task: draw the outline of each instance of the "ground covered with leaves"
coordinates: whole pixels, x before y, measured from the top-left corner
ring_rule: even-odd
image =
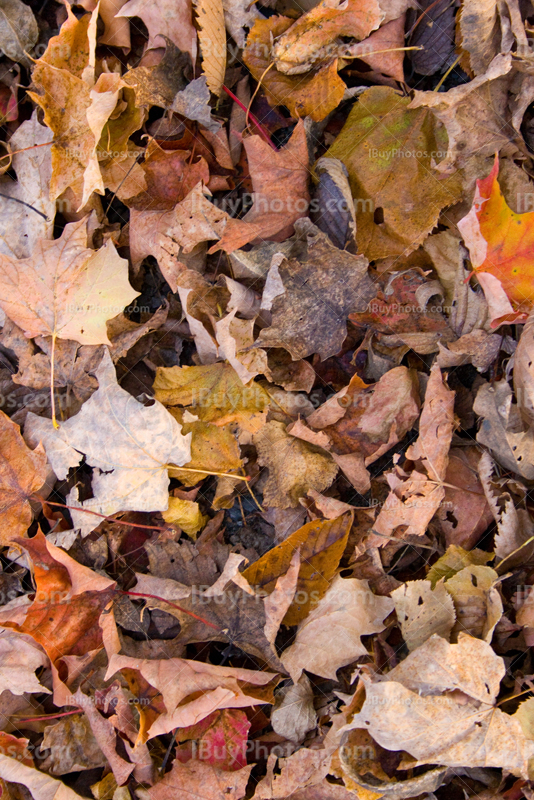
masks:
[[[84,0],[78,4],[0,0],[0,795],[7,800],[352,800],[465,800],[534,800],[534,134],[534,9],[527,0],[267,0]]]

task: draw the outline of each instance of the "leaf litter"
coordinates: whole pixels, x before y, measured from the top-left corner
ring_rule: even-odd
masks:
[[[0,4],[0,516],[0,792],[12,800],[165,800],[196,797],[218,800],[533,799],[534,795],[534,267],[534,13],[517,0],[460,0],[454,3],[375,0],[246,3],[241,0],[85,0],[77,5],[6,0]]]

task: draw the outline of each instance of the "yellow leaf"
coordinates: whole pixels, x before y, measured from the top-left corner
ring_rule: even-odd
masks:
[[[220,96],[223,84],[226,67],[226,33],[222,0],[196,0],[195,7],[200,28],[199,37],[202,59],[202,65],[209,89],[217,96]]]
[[[196,540],[196,534],[204,527],[208,520],[208,518],[200,512],[199,503],[170,496],[168,510],[163,512],[163,517],[166,522],[178,525],[184,532]]]
[[[285,625],[295,625],[300,623],[325,594],[336,571],[346,545],[354,514],[350,511],[333,520],[317,520],[307,524],[292,534],[278,546],[270,550],[241,574],[252,585],[270,594],[275,588],[276,580],[288,571],[294,551],[300,549],[301,563],[295,596],[283,620]]]

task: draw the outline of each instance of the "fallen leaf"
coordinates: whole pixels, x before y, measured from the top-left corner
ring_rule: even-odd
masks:
[[[269,468],[269,475],[264,491],[264,499],[267,504],[279,508],[297,507],[300,496],[304,496],[310,489],[321,491],[332,483],[337,473],[337,466],[330,455],[323,449],[288,434],[283,423],[272,421],[264,425],[254,437],[254,443],[258,452],[258,463]]]
[[[310,682],[306,675],[302,674],[296,683],[292,683],[282,688],[276,695],[276,702],[271,714],[271,723],[274,731],[280,735],[296,744],[300,744],[304,741],[306,734],[317,726],[317,716],[313,704],[314,696]]]
[[[346,545],[349,532],[353,519],[352,512],[331,520],[320,520],[309,523],[288,536],[283,542],[268,552],[245,570],[242,575],[251,585],[268,593],[272,593],[280,576],[287,573],[295,552],[299,549],[301,562],[295,597],[283,619],[285,625],[295,625],[302,621],[325,594],[334,575]]]
[[[341,133],[326,154],[343,162],[347,168],[353,196],[357,198],[358,249],[370,259],[411,252],[425,239],[435,225],[443,207],[453,205],[459,198],[460,184],[456,175],[441,177],[432,163],[438,163],[447,154],[447,142],[437,124],[432,112],[425,109],[412,110],[409,106],[409,99],[400,97],[389,87],[372,87],[358,97]],[[364,132],[355,145],[355,130]],[[427,200],[424,205],[419,202],[421,191]],[[375,222],[375,217],[380,213],[383,221]],[[398,181],[399,172],[404,176]]]
[[[202,57],[202,66],[206,79],[208,87],[216,96],[220,96],[224,79],[226,64],[226,41],[225,20],[222,0],[195,0],[195,9],[200,30],[198,35]]]
[[[230,771],[236,771],[246,767],[246,753],[248,734],[251,725],[244,711],[236,709],[225,709],[215,712],[197,724],[186,728],[179,729],[177,733],[177,741],[184,744],[178,749],[177,758],[181,763],[190,763],[192,759],[197,759],[221,770]]]
[[[175,44],[177,48],[190,54],[194,62],[197,50],[197,35],[192,20],[192,6],[190,0],[181,0],[179,5],[172,4],[167,0],[156,0],[148,6],[143,0],[129,0],[114,17],[138,17],[142,19],[149,32],[148,49],[162,46],[161,41],[163,35]],[[160,43],[156,42],[159,37]]]
[[[362,710],[355,715],[349,727],[365,727],[376,742],[387,749],[398,750],[399,746],[415,758],[417,764],[439,764],[450,766],[468,763],[472,766],[501,766],[518,776],[528,778],[528,764],[534,750],[534,742],[526,737],[517,716],[506,714],[494,705],[500,681],[504,675],[504,663],[485,642],[463,634],[456,645],[449,645],[442,637],[434,636],[411,654],[378,683],[366,682],[366,699]],[[445,694],[455,690],[455,695]]]
[[[208,520],[206,516],[201,513],[198,503],[176,497],[170,496],[167,510],[163,512],[163,516],[166,522],[178,525],[182,530],[196,540],[196,534],[204,527]]]
[[[105,322],[118,314],[139,294],[129,285],[127,261],[119,257],[111,238],[99,251],[87,248],[89,218],[85,217],[78,222],[66,225],[60,238],[52,241],[41,239],[30,257],[21,260],[0,254],[0,284],[3,294],[0,305],[9,317],[30,337],[41,335],[72,339],[82,344],[109,344]]]
[[[28,54],[37,42],[39,37],[39,32],[36,20],[31,7],[19,0],[2,0],[0,11],[0,46],[5,57],[28,66],[29,64]]]
[[[42,767],[50,774],[55,776],[106,766],[106,760],[91,730],[88,719],[84,714],[80,714],[62,719],[45,728],[42,747],[46,750],[50,750],[50,754],[43,760]]]
[[[469,565],[448,579],[445,584],[445,588],[453,600],[456,613],[456,624],[452,631],[453,640],[457,639],[460,633],[466,633],[472,636],[491,642],[494,630],[503,613],[503,604],[496,586],[498,579],[497,573],[488,566],[474,565]]]
[[[15,758],[11,758],[4,754],[0,754],[0,778],[11,783],[22,784],[31,794],[35,800],[81,800],[82,796],[78,794],[65,784],[26,764]]]
[[[295,360],[317,352],[322,360],[338,353],[347,334],[346,319],[351,311],[363,310],[373,293],[372,283],[367,273],[368,262],[364,257],[337,250],[323,233],[307,221],[296,225],[299,233],[306,237],[307,253],[303,261],[291,260],[282,262],[276,269],[284,291],[274,298],[272,306],[272,325],[262,329],[257,341],[260,346],[283,347],[289,351]]]
[[[198,793],[198,788],[202,785],[202,796],[208,800],[240,800],[244,795],[252,766],[244,767],[238,771],[228,772],[200,761],[192,760],[182,765],[177,759],[173,764],[172,770],[157,784],[148,790],[148,794],[151,800],[170,800],[175,798],[179,800],[187,800]]]
[[[304,77],[294,77],[272,69],[266,73],[263,82],[268,99],[271,105],[285,105],[296,120],[309,115],[314,121],[321,121],[337,106],[343,97],[346,86],[338,75],[337,58],[330,63]],[[272,61],[271,51],[272,40],[280,36],[292,26],[293,22],[291,18],[274,16],[269,19],[257,19],[247,38],[243,59],[255,80],[259,81]]]
[[[1,541],[5,546],[17,538],[26,536],[33,517],[31,502],[32,496],[43,488],[48,476],[47,461],[43,447],[38,443],[35,449],[28,448],[21,435],[19,427],[9,419],[4,412],[0,410],[0,450],[1,454],[0,489],[0,516],[2,520],[2,528]]]
[[[1,691],[9,690],[13,695],[21,695],[25,693],[39,693],[50,691],[39,682],[34,670],[48,665],[48,660],[44,652],[35,645],[32,639],[9,631],[4,631],[0,637],[0,687]]]
[[[433,635],[439,635],[448,641],[456,619],[454,607],[451,597],[442,581],[433,586],[429,580],[409,581],[395,590],[391,594],[404,639],[409,650],[412,651],[426,642]]]
[[[391,599],[374,596],[366,582],[355,579],[345,579],[338,575],[331,584],[326,593],[304,620],[300,622],[295,641],[282,655],[282,660],[294,682],[298,681],[304,669],[315,674],[335,681],[337,669],[351,663],[361,656],[368,655],[367,651],[361,640],[361,636],[385,630],[383,621],[395,607]],[[338,644],[334,649],[332,646],[333,636]]]
[[[100,388],[84,403],[79,414],[60,424],[56,431],[51,420],[28,414],[25,431],[29,442],[43,441],[51,465],[57,476],[66,477],[69,468],[77,467],[85,455],[88,464],[95,468],[92,481],[93,497],[79,504],[76,487],[69,494],[69,504],[82,510],[72,512],[74,524],[87,534],[99,524],[99,518],[85,513],[84,508],[106,516],[117,511],[138,510],[164,511],[168,506],[168,465],[181,466],[190,460],[190,435],[183,436],[179,425],[160,403],[145,407],[117,384],[115,369],[107,351],[96,373]]]

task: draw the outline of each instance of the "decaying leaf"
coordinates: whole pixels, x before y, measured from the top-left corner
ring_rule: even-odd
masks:
[[[438,635],[448,640],[456,618],[453,602],[442,580],[434,586],[427,580],[410,581],[392,592],[392,598],[395,603],[395,609],[407,647],[411,651],[424,644],[431,635]]]

